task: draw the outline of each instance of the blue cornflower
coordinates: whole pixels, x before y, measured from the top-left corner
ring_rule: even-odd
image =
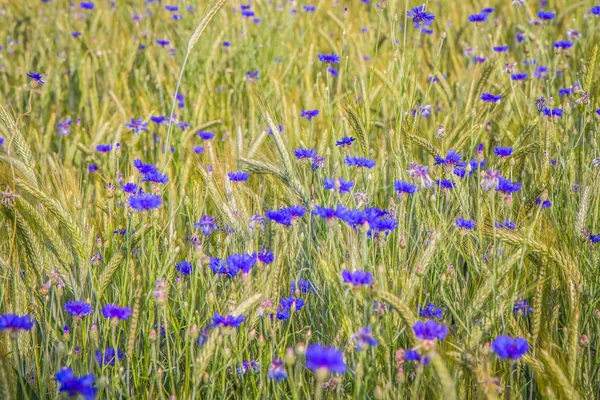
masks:
[[[8,313],[0,316],[0,331],[8,331],[12,335],[17,333],[18,331],[23,330],[29,331],[33,326],[34,322],[29,315],[25,315],[21,316],[16,314]]]
[[[82,33],[78,31],[73,31],[72,33],[71,31],[71,36],[74,37],[81,37],[82,35]]]
[[[143,182],[149,182],[165,184],[168,182],[168,176],[165,174],[160,173],[160,171],[156,170],[155,170],[145,174],[142,179]]]
[[[115,349],[111,347],[112,348],[106,348],[104,352],[97,350],[95,356],[96,360],[100,366],[105,365],[114,365],[117,358],[120,360],[126,355],[118,348],[116,353],[117,353],[115,358]]]
[[[449,150],[445,158],[443,158],[440,156],[435,156],[435,160],[434,165],[456,166],[461,167],[466,166],[466,162],[462,162],[462,156],[453,150]]]
[[[320,217],[329,221],[330,221],[337,217],[337,213],[335,209],[333,208],[326,207],[322,207],[317,205],[313,211],[312,214]]]
[[[244,321],[244,316],[242,315],[237,316],[231,315],[223,316],[216,312],[214,312],[213,322],[208,326],[212,327],[235,328],[239,327]]]
[[[39,73],[35,72],[31,72],[26,74],[35,84],[40,84],[42,85],[46,83],[43,79],[42,75]]]
[[[304,295],[310,292],[314,292],[314,291],[310,282],[304,279],[300,278],[297,282],[291,282],[290,285],[290,292],[292,296],[299,295]]]
[[[410,362],[412,361],[420,363],[422,362],[423,365],[426,366],[428,365],[430,360],[428,356],[424,356],[422,357],[417,351],[410,349],[409,349],[405,351],[404,358],[405,360]]]
[[[521,300],[517,300],[517,301],[513,307],[513,311],[515,315],[517,315],[521,314],[525,317],[534,310],[529,306],[528,301],[527,299],[519,299]]]
[[[302,110],[301,113],[301,117],[305,118],[310,121],[313,118],[319,115],[319,110]]]
[[[58,135],[69,135],[70,133],[70,126],[72,125],[72,121],[71,119],[67,117],[62,121],[57,124],[58,130]]]
[[[300,311],[304,305],[304,300],[300,298],[288,297],[280,299],[280,304],[278,308],[277,315],[277,320],[287,320],[291,315],[292,309],[293,307],[296,311]]]
[[[340,58],[338,55],[334,54],[318,54],[318,58],[320,62],[325,63],[331,64],[332,63],[339,63]]]
[[[321,370],[325,370],[329,372],[343,374],[346,370],[343,353],[335,347],[326,347],[319,344],[312,344],[307,347],[306,354],[306,368],[314,372]]]
[[[373,334],[370,326],[366,327],[360,328],[358,332],[351,336],[356,341],[357,345],[356,350],[360,351],[364,348],[373,347],[377,345],[378,343]]]
[[[559,96],[571,96],[574,92],[574,88],[560,88],[558,92]]]
[[[518,337],[513,338],[508,336],[498,336],[493,342],[491,348],[500,358],[504,359],[508,358],[516,360],[526,354],[529,349],[529,346],[526,339]]]
[[[524,42],[526,39],[525,35],[523,33],[519,32],[517,32],[516,37],[517,42],[520,43]]]
[[[139,117],[136,121],[133,117],[129,122],[124,123],[129,128],[137,135],[139,135],[141,131],[147,131],[147,126],[148,124],[144,122],[143,121],[142,117]]]
[[[484,57],[474,56],[472,59],[473,62],[478,63],[483,63],[487,60],[486,57]]]
[[[424,118],[426,118],[430,116],[432,107],[433,106],[429,105],[416,104],[416,109],[412,110],[411,115],[414,117],[418,116]]]
[[[219,258],[215,257],[211,257],[210,260],[209,265],[214,274],[225,275],[229,278],[233,278],[238,274],[239,270],[234,266],[233,267],[228,264],[227,260],[223,260]]]
[[[435,305],[431,303],[427,303],[424,307],[418,307],[417,309],[419,316],[419,317],[429,319],[438,319],[438,320],[443,318],[443,313],[444,309],[440,307],[436,307]]]
[[[509,47],[508,45],[503,45],[501,46],[495,46],[493,47],[493,51],[499,53],[503,53],[508,51]]]
[[[548,117],[555,117],[557,118],[562,116],[563,114],[563,110],[559,108],[552,109],[546,108],[544,108],[541,113]]]
[[[558,49],[567,49],[573,46],[573,42],[569,40],[561,40],[554,42],[554,47]]]
[[[590,243],[594,243],[592,244],[599,243],[600,241],[600,234],[593,235],[593,234],[589,236]]]
[[[205,131],[198,131],[197,134],[201,139],[205,140],[209,140],[213,139],[215,135],[213,132]]]
[[[306,209],[302,206],[292,206],[285,208],[285,207],[278,210],[270,210],[265,213],[266,217],[273,221],[283,225],[289,226],[298,219],[303,217],[306,211]]]
[[[245,275],[249,273],[256,263],[258,258],[253,255],[247,254],[232,254],[227,258],[226,262],[231,272],[232,271],[241,271]]]
[[[510,157],[513,153],[513,148],[509,147],[495,147],[493,151],[495,155],[499,156],[500,157]]]
[[[595,6],[593,7],[589,10],[593,15],[600,16],[600,6]]]
[[[549,11],[539,10],[537,13],[538,18],[539,18],[542,20],[553,20],[555,17],[555,13],[551,11]]]
[[[501,176],[498,180],[498,185],[497,183],[496,191],[502,192],[508,194],[514,193],[518,192],[521,188],[521,183],[517,182],[513,182]]]
[[[477,14],[473,14],[469,15],[468,20],[471,22],[475,23],[479,23],[487,21],[488,15],[487,13],[481,13]]]
[[[67,312],[75,317],[82,317],[91,314],[93,310],[92,306],[88,303],[79,300],[77,301],[69,301],[65,304],[64,308]]]
[[[246,72],[247,79],[250,80],[258,80],[259,78],[259,71],[257,70],[251,71],[253,70],[250,70]]]
[[[268,126],[265,130],[267,134],[273,135],[273,132],[271,128],[269,127]],[[283,132],[283,127],[282,125],[278,125],[278,130],[280,133]]]
[[[177,262],[176,269],[180,274],[185,275],[189,275],[192,273],[193,267],[192,263],[188,261],[182,261],[178,263]]]
[[[242,182],[247,181],[249,177],[249,173],[247,172],[239,171],[241,172],[232,172],[228,173],[229,180],[232,182]]]
[[[195,229],[201,229],[204,235],[208,235],[217,229],[217,227],[215,223],[215,219],[210,216],[206,215],[201,217],[199,221],[194,224]]]
[[[201,154],[205,152],[205,147],[203,146],[196,146],[192,147],[193,152],[197,154]]]
[[[168,120],[168,118],[164,116],[152,116],[151,115],[150,120],[158,125],[160,125],[164,123]]]
[[[456,227],[461,229],[464,230],[471,230],[475,228],[476,224],[473,220],[470,220],[459,217],[455,222]]]
[[[62,369],[56,374],[55,378],[59,385],[59,392],[66,392],[71,398],[80,395],[87,400],[91,400],[95,398],[97,390],[98,389],[94,387],[95,379],[93,374],[77,377],[69,366]]]
[[[364,167],[370,169],[374,167],[376,163],[375,160],[369,159],[367,158],[350,156],[346,156],[344,163],[349,166]]]
[[[99,152],[110,152],[112,148],[112,145],[110,144],[100,144],[96,146],[96,150]]]
[[[177,12],[179,9],[179,7],[177,6],[166,5],[164,6],[165,10],[172,12]]]
[[[94,3],[92,2],[80,2],[80,8],[90,10],[94,9]]]
[[[138,170],[139,173],[144,175],[151,174],[152,174],[159,171],[157,167],[151,164],[146,164],[141,161],[141,159],[135,159],[133,162],[134,167]]]
[[[280,382],[288,377],[288,374],[284,367],[284,364],[282,360],[278,358],[272,359],[272,361],[268,371],[268,378],[277,382]]]
[[[126,320],[132,315],[131,308],[127,307],[120,307],[112,304],[108,304],[102,307],[102,312],[105,318],[111,319],[115,318],[121,320]]]
[[[489,102],[496,103],[502,100],[502,95],[492,95],[494,94],[484,92],[481,96],[481,100],[485,102]]]
[[[483,9],[482,8],[481,13],[486,14],[490,14],[494,12],[495,10],[495,9],[491,7],[488,7]]]
[[[159,39],[155,41],[157,42],[156,43],[162,47],[164,47],[170,45],[170,41],[168,40],[163,39]]]
[[[402,181],[403,180],[399,180],[394,182],[394,187],[396,191],[397,191],[399,196],[404,195],[402,194],[410,195],[414,194],[419,191],[418,187],[408,182]]]
[[[337,76],[339,75],[339,71],[331,67],[328,67],[327,70],[332,76]]]
[[[270,251],[263,247],[260,252],[254,254],[254,256],[260,263],[265,264],[271,264],[274,260],[274,256],[273,252]]]
[[[317,154],[316,150],[312,149],[300,148],[296,148],[298,149],[294,149],[294,154],[297,159],[302,160],[311,159],[317,156]]]
[[[93,163],[88,166],[87,171],[91,173],[97,172],[99,168],[96,164]]]
[[[442,179],[440,180],[435,181],[435,184],[439,186],[442,190],[443,189],[449,190],[454,188],[455,187],[455,183],[452,180]]]
[[[495,221],[495,227],[498,229],[502,229],[515,230],[516,228],[516,223],[511,221],[508,218],[504,221]]]
[[[425,5],[420,5],[422,6],[415,7],[411,10],[407,12],[407,17],[411,18],[414,24],[414,29],[420,28],[423,26],[431,26],[432,22],[435,18],[435,15],[426,12],[426,8]]]
[[[549,68],[546,66],[537,66],[534,71],[534,77],[537,79],[545,79],[547,76],[548,71],[549,73]]]
[[[514,81],[523,81],[527,79],[528,75],[527,73],[514,73],[516,74],[511,74],[511,79]]]
[[[424,340],[436,340],[434,339],[444,340],[449,332],[447,326],[430,319],[425,322],[421,321],[417,321],[413,326],[413,330],[417,338]]]
[[[541,197],[538,197],[536,200],[536,205],[540,206],[543,208],[547,208],[551,207],[552,204],[550,200],[547,199],[543,201]]]
[[[359,286],[363,285],[367,286],[371,284],[374,279],[372,274],[361,270],[350,272],[349,270],[345,270],[342,272],[342,276],[344,283],[348,283],[354,286]]]
[[[128,202],[130,207],[136,210],[149,210],[157,208],[162,204],[162,199],[160,196],[156,196],[148,194],[141,194],[129,197]]]
[[[241,11],[241,15],[244,17],[248,18],[253,17],[255,16],[255,12],[251,10],[247,9],[242,9]]]
[[[352,144],[356,139],[357,138],[351,137],[347,137],[347,136],[342,138],[338,141],[336,141],[336,146],[347,147],[351,146]]]
[[[308,5],[304,5],[303,7],[303,11],[307,12],[307,13],[311,12],[315,12],[316,10],[316,6]]]
[[[338,190],[340,194],[344,194],[349,192],[354,186],[354,181],[347,181],[342,178],[326,178],[324,181],[324,188],[328,190]]]

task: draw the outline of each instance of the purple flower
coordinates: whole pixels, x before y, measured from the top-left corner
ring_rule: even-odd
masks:
[[[367,286],[371,284],[374,279],[372,274],[361,270],[350,272],[349,270],[345,270],[342,272],[342,276],[344,283],[348,283],[354,286],[359,286],[363,285]]]
[[[92,2],[80,2],[80,8],[90,10],[94,9],[94,3]]]
[[[274,254],[270,251],[263,247],[260,252],[256,253],[254,255],[257,260],[263,264],[271,264],[274,260]]]
[[[351,336],[357,343],[356,351],[360,351],[366,347],[372,347],[377,346],[378,342],[373,335],[371,327],[367,327],[363,328],[360,328],[358,332]]]
[[[71,398],[80,395],[86,400],[92,400],[96,397],[97,388],[94,387],[95,379],[93,374],[77,377],[69,366],[62,369],[56,374],[55,378],[59,385],[59,392],[66,392]]]
[[[265,213],[266,217],[273,221],[282,225],[290,226],[294,222],[305,215],[306,209],[302,206],[291,206],[286,208],[285,207],[278,210],[270,210]]]
[[[554,42],[554,47],[557,49],[567,49],[573,46],[573,42],[569,40],[561,40]]]
[[[110,152],[112,148],[112,145],[110,144],[100,144],[96,146],[96,150],[99,152],[105,152],[103,153]]]
[[[513,308],[513,312],[517,315],[521,314],[525,317],[529,314],[527,313],[533,312],[533,309],[529,306],[528,301],[527,299],[519,299],[515,304]]]
[[[142,210],[149,210],[157,208],[162,204],[162,199],[160,196],[156,196],[148,194],[141,194],[129,197],[128,202],[129,205],[132,209],[141,211]]]
[[[194,224],[195,228],[197,229],[201,229],[203,234],[205,235],[209,235],[214,231],[217,229],[214,218],[210,216],[206,215],[201,217],[199,221]]]
[[[214,312],[213,322],[208,326],[212,327],[235,328],[239,327],[244,321],[244,316],[240,315],[241,316],[235,316],[231,315],[223,316],[216,312]]]
[[[100,366],[105,365],[114,365],[117,357],[120,361],[124,356],[125,354],[118,348],[117,353],[115,358],[115,349],[111,347],[112,348],[107,348],[103,353],[101,350],[97,350],[95,356],[96,360]]]
[[[42,85],[46,83],[43,79],[41,74],[36,72],[32,72],[25,74],[36,84],[40,84]]]
[[[403,180],[399,180],[394,182],[394,187],[396,191],[397,191],[399,196],[404,194],[411,195],[419,191],[418,187],[408,182],[402,181]]]
[[[213,132],[203,131],[198,131],[197,134],[201,139],[205,140],[209,140],[213,139],[215,135]]]
[[[357,138],[351,137],[344,137],[337,141],[336,142],[336,146],[347,147],[351,146],[352,144],[356,139]]]
[[[550,118],[554,117],[557,118],[561,117],[563,114],[563,110],[559,108],[550,109],[548,108],[544,108],[541,113]]]
[[[142,117],[139,117],[136,121],[133,117],[129,122],[124,123],[129,128],[137,135],[139,135],[141,131],[147,131],[147,126],[148,124],[144,122],[143,121]]]
[[[87,169],[88,171],[88,172],[92,173],[97,172],[99,168],[98,167],[97,165],[92,163],[92,164],[89,165]]]
[[[539,10],[537,13],[538,18],[539,18],[542,20],[548,20],[546,21],[553,20],[555,17],[555,13],[551,11],[549,11]]]
[[[192,273],[193,267],[192,263],[188,261],[182,261],[178,263],[177,262],[176,269],[180,274],[185,275],[189,275]]]
[[[471,230],[475,228],[476,224],[473,220],[467,220],[461,217],[459,217],[455,222],[456,227],[465,230]]]
[[[593,15],[600,16],[600,6],[595,6],[593,7],[589,10]]]
[[[152,116],[151,115],[150,120],[158,125],[162,125],[164,123],[168,120],[168,118],[164,116]]]
[[[325,63],[331,64],[334,63],[339,63],[340,58],[338,55],[334,54],[318,54],[318,58],[320,62]]]
[[[307,13],[311,12],[315,12],[316,10],[316,6],[308,5],[304,5],[303,7],[303,11]]]
[[[501,46],[494,46],[493,48],[494,52],[501,53],[507,52],[509,48],[508,45],[505,45]]]
[[[545,79],[547,76],[548,71],[549,73],[549,68],[546,66],[537,66],[534,71],[534,78],[539,79]]]
[[[443,318],[443,308],[436,307],[435,305],[431,303],[427,303],[424,307],[418,307],[417,310],[421,318],[434,319],[438,319],[438,320]]]
[[[155,41],[157,42],[156,43],[162,47],[164,47],[170,45],[170,41],[168,40],[163,39],[159,39]]]
[[[502,95],[494,95],[490,93],[482,93],[481,98],[481,100],[485,102],[489,102],[496,103],[502,100]]]
[[[509,147],[495,147],[493,151],[495,155],[499,156],[500,157],[508,157],[512,155],[513,153],[513,148]]]
[[[67,117],[62,121],[57,124],[58,130],[58,135],[69,135],[70,133],[70,127],[72,123],[71,119]]]
[[[415,7],[411,10],[407,12],[407,17],[411,18],[414,24],[415,29],[421,28],[423,26],[431,26],[432,22],[435,18],[435,15],[426,12],[426,9],[425,5],[420,5],[422,6]]]
[[[528,75],[527,73],[514,73],[516,74],[511,74],[511,80],[516,81],[523,81],[527,79]]]
[[[312,149],[300,148],[296,148],[298,149],[294,149],[294,154],[297,159],[302,160],[311,159],[317,156],[317,154],[316,150]]]
[[[551,205],[552,204],[550,200],[546,199],[547,200],[542,201],[541,197],[538,197],[536,200],[536,205],[540,206],[543,208],[549,208]]]
[[[324,370],[335,373],[343,374],[346,370],[346,366],[342,352],[336,348],[332,347],[326,347],[319,344],[312,344],[307,347],[306,354],[306,368],[314,372],[320,370]]]
[[[67,312],[75,317],[82,317],[91,314],[93,310],[92,306],[88,303],[82,302],[84,301],[69,301],[65,304],[64,308]]]
[[[301,113],[301,117],[305,118],[310,121],[310,120],[318,115],[319,115],[319,110],[302,110]]]
[[[232,172],[228,173],[229,180],[232,182],[242,182],[247,181],[249,177],[249,173],[247,172],[243,172],[239,171],[241,172]]]
[[[409,168],[407,172],[409,176],[411,176],[417,180],[422,188],[428,188],[433,185],[433,181],[429,175],[429,168],[415,163],[409,163]]]
[[[269,368],[268,373],[268,378],[277,382],[281,382],[282,380],[287,379],[288,375],[287,371],[285,370],[283,361],[278,358],[274,358]]]
[[[475,23],[479,23],[487,21],[488,14],[486,13],[481,13],[477,14],[473,14],[469,15],[468,20],[471,22]]]
[[[328,190],[338,190],[340,194],[344,194],[350,192],[354,185],[354,181],[347,181],[342,178],[335,178],[337,179],[329,178],[324,179],[324,188]]]
[[[0,316],[0,331],[9,331],[9,333],[14,334],[21,330],[29,331],[33,326],[34,322],[29,315],[25,315],[21,316],[16,314],[8,313]]]
[[[120,307],[112,304],[108,304],[102,307],[102,312],[105,317],[109,319],[115,318],[121,320],[127,320],[132,314],[130,307]]]
[[[498,336],[493,342],[491,348],[500,358],[504,359],[508,358],[516,360],[526,354],[529,349],[529,346],[527,342],[524,338],[516,337],[515,338],[507,336]]]
[[[344,162],[346,165],[351,166],[362,167],[370,169],[374,167],[376,163],[375,160],[373,160],[368,158],[349,156],[349,155],[345,158]]]
[[[446,190],[450,190],[454,188],[455,187],[455,183],[451,180],[443,179],[439,180],[438,179],[435,183],[442,189]]]
[[[462,167],[466,166],[466,162],[462,162],[462,156],[453,150],[449,150],[445,159],[440,156],[435,156],[435,160],[434,165],[440,165],[451,166]]]
[[[478,63],[483,63],[487,60],[486,59],[485,57],[474,56],[472,59],[473,62]]]
[[[498,180],[498,185],[497,183],[496,191],[502,192],[508,194],[514,193],[518,192],[521,188],[521,183],[517,182],[513,182],[501,176]]]
[[[434,339],[444,340],[449,332],[447,327],[443,324],[437,322],[433,320],[427,320],[426,322],[418,321],[413,325],[413,329],[415,334],[417,338],[424,340],[436,340]]]

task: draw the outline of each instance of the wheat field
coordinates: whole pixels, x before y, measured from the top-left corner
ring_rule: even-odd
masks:
[[[98,0],[85,2],[58,0],[0,0],[0,399],[82,398],[87,399],[588,399],[600,398],[600,223],[598,125],[600,118],[599,68],[600,6],[590,1],[542,0],[438,1],[380,0],[200,0]]]

